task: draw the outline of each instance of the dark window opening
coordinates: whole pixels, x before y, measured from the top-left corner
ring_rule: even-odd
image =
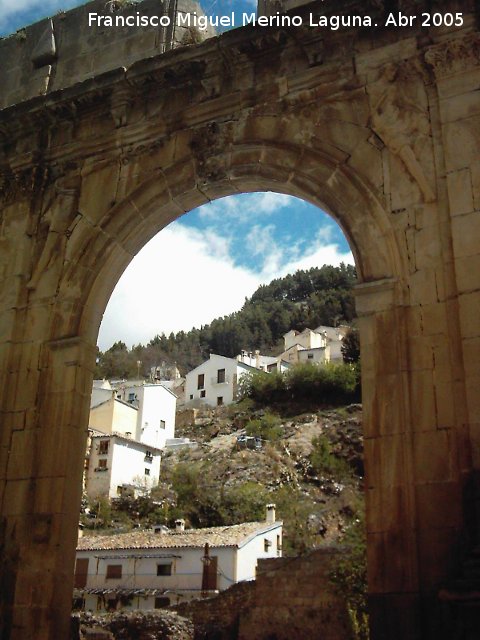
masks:
[[[107,565],[106,579],[121,579],[122,577],[122,565]]]
[[[173,564],[170,563],[166,564],[158,564],[157,567],[157,576],[168,576],[172,575],[172,565]]]
[[[99,442],[99,455],[107,455],[109,450],[109,441],[107,440],[103,440]]]
[[[223,405],[224,401],[223,403],[223,397],[217,397],[217,406],[219,406]]]
[[[157,609],[167,607],[170,605],[170,598],[166,597],[155,597],[155,599],[154,608]]]
[[[198,376],[198,380],[197,389],[204,389],[204,383],[205,375],[203,374],[199,374]]]
[[[224,383],[226,378],[225,377],[225,369],[219,369],[217,372],[217,383]]]

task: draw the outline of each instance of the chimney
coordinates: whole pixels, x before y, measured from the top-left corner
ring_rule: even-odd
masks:
[[[276,520],[276,505],[272,503],[266,505],[266,520],[267,524],[273,524]]]
[[[183,519],[179,519],[175,520],[175,531],[178,532],[183,532],[185,529],[185,520]]]
[[[260,368],[260,352],[259,350],[255,350],[255,366],[257,369]]]

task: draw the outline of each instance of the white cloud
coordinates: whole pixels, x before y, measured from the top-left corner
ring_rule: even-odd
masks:
[[[200,218],[207,221],[230,219],[234,219],[238,222],[246,222],[259,216],[272,214],[283,208],[290,206],[294,203],[297,208],[304,203],[300,200],[291,196],[272,192],[261,192],[257,193],[244,194],[241,199],[233,197],[225,198],[211,202],[198,208]]]
[[[283,248],[272,241],[264,247],[265,259],[261,270],[257,273],[235,265],[228,253],[230,240],[214,233],[211,229],[204,232],[175,223],[163,230],[137,255],[118,283],[106,310],[99,335],[99,346],[103,351],[117,340],[122,340],[130,346],[140,342],[144,344],[157,334],[188,330],[208,323],[215,318],[239,310],[245,298],[251,296],[258,286],[297,270],[325,264],[337,265],[342,261],[352,263],[352,254],[340,252],[338,246],[333,244],[326,245],[319,240],[302,256],[297,259],[285,260]],[[262,233],[259,225],[257,232]]]

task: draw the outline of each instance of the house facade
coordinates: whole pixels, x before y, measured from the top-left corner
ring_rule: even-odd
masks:
[[[147,531],[138,531],[112,536],[81,537],[78,543],[76,559],[74,596],[77,606],[86,610],[97,611],[123,608],[149,610],[214,594],[242,581],[255,580],[258,560],[282,556],[282,522],[275,520],[274,506],[269,504],[267,521],[201,529],[184,529],[183,521],[177,521],[176,531],[167,531],[162,527]]]
[[[115,399],[131,406],[137,410],[136,417],[136,423],[134,431],[134,440],[160,448],[164,448],[167,439],[175,438],[175,418],[177,397],[173,391],[165,385],[156,383],[144,383],[140,381],[131,383],[127,382],[120,383],[114,391]]]
[[[187,374],[185,380],[185,406],[197,406],[204,404],[215,406],[228,405],[237,399],[238,386],[242,377],[247,373],[260,370],[266,372],[285,371],[290,365],[279,357],[262,356],[258,351],[252,352],[242,351],[235,359],[215,354],[210,354],[210,358]]]
[[[151,489],[158,484],[159,480],[161,459],[161,450],[130,438],[122,434],[103,434],[96,432],[90,437],[90,444],[87,455],[85,477],[85,490],[89,499],[94,500],[100,497],[117,498],[123,495],[139,495]]]
[[[234,359],[210,353],[210,358],[191,371],[186,375],[185,390],[185,405],[192,405],[206,404],[212,406],[228,405],[236,399],[238,384],[242,376],[255,368]]]

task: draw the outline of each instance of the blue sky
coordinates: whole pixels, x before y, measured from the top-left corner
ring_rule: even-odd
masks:
[[[110,300],[100,329],[99,346],[104,351],[114,340],[122,339],[129,345],[140,342],[145,343],[157,333],[185,330],[206,324],[216,317],[223,316],[240,309],[246,297],[250,297],[259,285],[296,271],[326,264],[352,263],[353,259],[342,231],[331,218],[316,207],[293,197],[269,192],[237,195],[221,199],[192,211],[165,228],[142,249],[122,276]],[[135,323],[131,322],[130,310],[134,311]]]
[[[10,34],[21,28],[46,17],[52,16],[59,11],[70,9],[87,3],[81,0],[0,0],[0,36]],[[240,14],[244,11],[251,13],[256,8],[256,0],[201,0],[201,5],[207,15],[227,15],[233,10]]]
[[[128,344],[145,343],[158,333],[185,330],[208,323],[215,318],[238,310],[259,285],[300,269],[353,261],[348,245],[340,229],[330,217],[314,206],[292,197],[270,192],[238,195],[221,199],[188,213],[159,233],[134,259],[119,281],[106,310],[99,335],[99,346],[103,351],[119,338]],[[0,35],[10,33],[37,20],[82,4],[79,0],[0,0]],[[255,10],[255,0],[206,0],[202,2],[206,15]]]

